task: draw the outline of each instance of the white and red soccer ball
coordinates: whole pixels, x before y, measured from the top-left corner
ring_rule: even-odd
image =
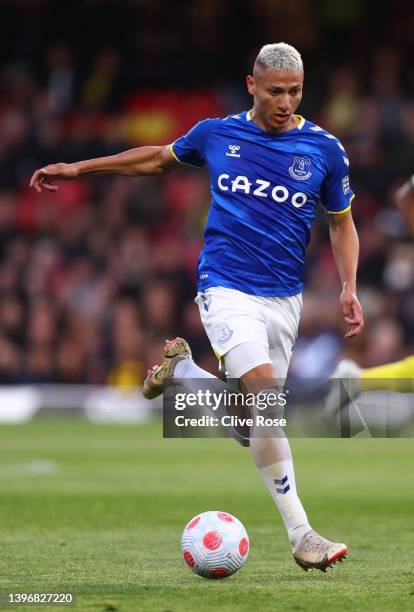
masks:
[[[218,511],[208,511],[195,516],[185,527],[182,537],[181,544],[184,560],[194,573],[206,578],[217,579],[225,578],[233,574],[241,568],[247,559],[249,550],[249,539],[245,528],[241,522],[229,513]]]

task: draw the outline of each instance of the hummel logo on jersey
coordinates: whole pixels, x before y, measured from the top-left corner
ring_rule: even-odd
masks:
[[[312,176],[312,172],[310,170],[311,164],[311,160],[307,158],[303,157],[299,157],[295,156],[292,164],[289,168],[289,173],[291,177],[297,180],[302,181],[306,180]]]
[[[240,153],[236,153],[240,150],[240,146],[238,145],[230,144],[232,145],[229,145],[230,152],[226,152],[226,156],[235,157],[240,157]]]

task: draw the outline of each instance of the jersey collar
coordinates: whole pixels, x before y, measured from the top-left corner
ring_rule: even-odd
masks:
[[[297,114],[295,115],[298,119],[299,117],[299,122],[297,126],[293,129],[302,129],[305,123],[305,118],[301,115]],[[251,121],[252,119],[251,114],[251,110],[248,110],[246,114],[246,121]]]

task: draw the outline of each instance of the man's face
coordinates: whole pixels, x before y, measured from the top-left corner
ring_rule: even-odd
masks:
[[[291,70],[255,69],[253,76],[249,75],[246,80],[249,93],[253,96],[255,116],[260,126],[267,131],[273,131],[278,132],[290,129],[292,123],[291,119],[297,108],[302,98],[303,78],[303,73]]]

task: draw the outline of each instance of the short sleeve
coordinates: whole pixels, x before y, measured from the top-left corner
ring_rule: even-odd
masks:
[[[212,119],[206,119],[196,124],[188,133],[182,136],[170,145],[170,150],[174,158],[179,162],[185,165],[189,165],[197,167],[201,167],[206,163],[205,154],[207,139],[216,120]]]
[[[332,139],[329,145],[329,149],[327,162],[328,166],[328,171],[327,176],[322,186],[321,195],[321,203],[329,214],[341,214],[350,210],[354,194],[350,186],[349,169],[349,161],[344,148],[338,140]]]

